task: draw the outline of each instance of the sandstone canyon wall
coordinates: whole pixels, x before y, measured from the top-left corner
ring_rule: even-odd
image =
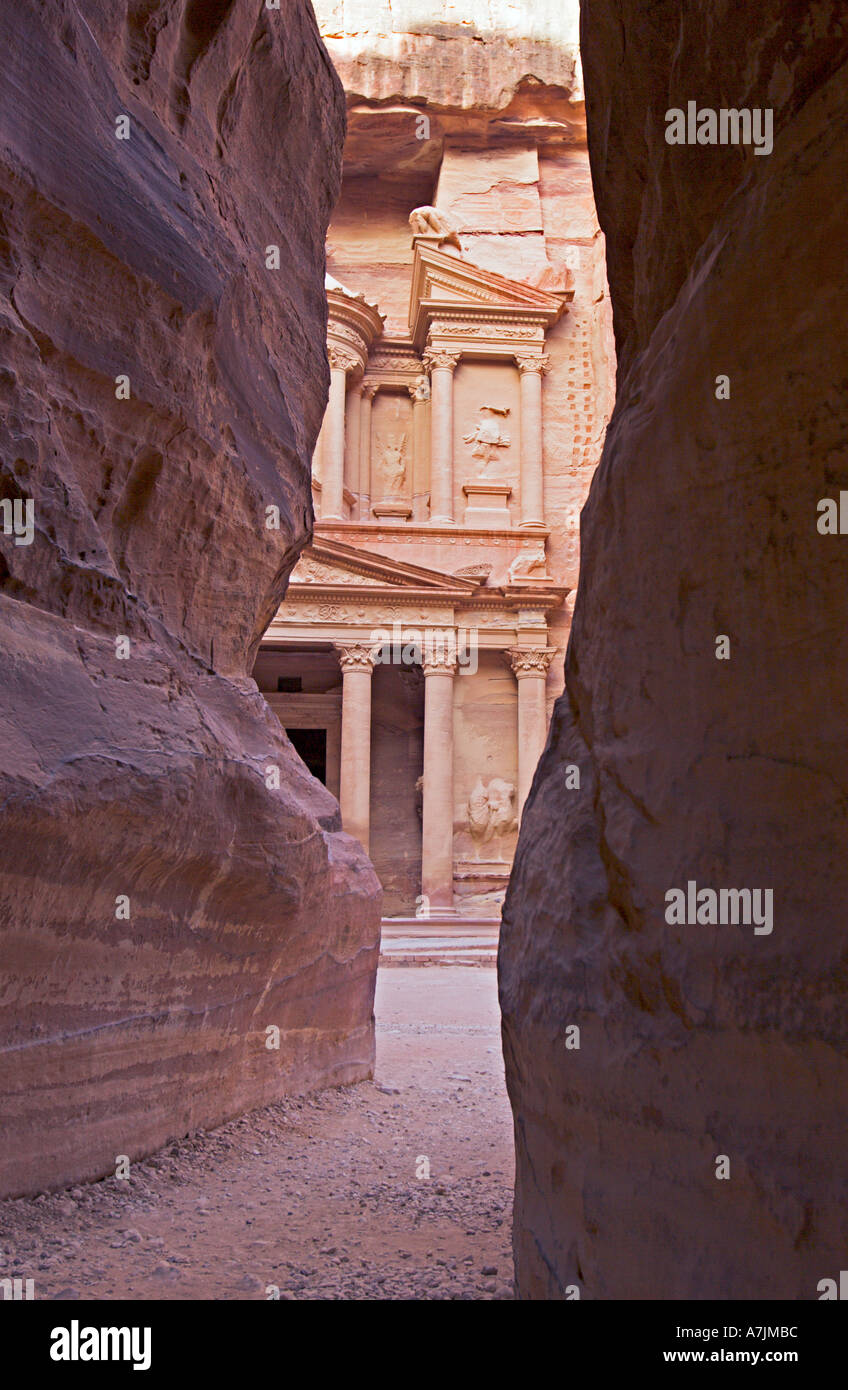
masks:
[[[514,1237],[520,1297],[815,1299],[818,1281],[844,1268],[848,1242],[844,1141],[848,1104],[846,994],[848,553],[844,536],[820,533],[818,503],[848,487],[843,245],[848,209],[848,46],[839,8],[824,2],[791,5],[587,0],[581,18],[592,176],[606,247],[619,361],[616,407],[582,520],[580,583],[561,696],[525,816],[504,918],[499,969],[508,1083],[514,1109],[518,1168]],[[665,112],[697,106],[774,109],[774,151],[666,144]],[[756,934],[752,926],[666,923],[666,892],[692,881],[700,888],[773,889],[773,931]],[[716,659],[720,635],[729,637],[729,659]],[[729,1158],[729,1178],[716,1178],[719,1155]]]
[[[3,60],[0,127],[0,498],[34,503],[32,535],[0,533],[0,927],[3,971],[0,989],[0,1193],[24,1193],[113,1171],[117,1155],[137,1156],[174,1137],[290,1091],[368,1076],[373,1058],[372,1002],[379,929],[379,886],[367,859],[341,828],[336,802],[305,771],[247,673],[311,525],[309,461],[326,399],[324,234],[338,188],[345,102],[306,0],[286,0],[279,11],[222,0],[40,0],[0,8]],[[280,246],[280,271],[266,249]]]

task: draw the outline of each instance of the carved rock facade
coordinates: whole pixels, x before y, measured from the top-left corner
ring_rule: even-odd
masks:
[[[337,6],[320,0],[315,10],[350,96],[343,192],[328,233],[329,349],[352,332],[358,345],[345,364],[331,357],[335,381],[312,463],[317,536],[263,642],[256,677],[310,767],[337,793],[364,836],[380,877],[388,914],[438,912],[491,917],[499,912],[515,846],[515,815],[494,817],[492,835],[476,835],[467,812],[476,784],[514,786],[519,811],[544,742],[548,714],[560,690],[570,617],[564,601],[577,575],[577,533],[572,521],[597,463],[612,381],[602,244],[592,203],[571,11],[558,4],[488,5],[489,27],[471,44],[466,24],[434,23],[428,36],[413,5],[393,5],[385,35],[367,3],[346,4],[341,33]],[[340,669],[337,647],[369,642],[375,651],[370,700]],[[428,100],[405,101],[409,72],[426,64]],[[527,669],[510,662],[513,648],[539,654]],[[328,721],[323,735],[314,722],[316,698],[325,701]],[[338,701],[341,705],[342,749],[335,751]],[[424,674],[415,684],[403,679],[413,666]],[[453,63],[470,64],[460,85]],[[439,66],[442,49],[451,53],[450,69]],[[370,766],[357,753],[368,739]]]

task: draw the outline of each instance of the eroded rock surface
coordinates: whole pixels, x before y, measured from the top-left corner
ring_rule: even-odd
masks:
[[[324,233],[338,186],[345,103],[306,0],[290,0],[278,11],[223,2],[58,0],[1,10],[4,63],[0,115],[0,496],[34,504],[32,537],[0,534],[0,837],[3,980],[0,1001],[1,1191],[21,1193],[101,1174],[173,1137],[294,1091],[370,1075],[379,908],[378,880],[356,844],[341,832],[337,804],[305,771],[247,673],[311,526],[309,460],[326,398]]]
[[[848,541],[817,532],[817,503],[848,487],[843,241],[848,199],[848,91],[844,22],[830,3],[726,5],[594,0],[584,6],[582,43],[591,159],[615,314],[619,367],[617,405],[581,524],[581,577],[562,695],[523,822],[502,936],[500,970],[508,1083],[515,1114],[518,1170],[514,1237],[519,1296],[615,1298],[816,1298],[818,1282],[844,1267],[848,1238],[844,1152],[848,1081],[845,997],[846,779]],[[670,146],[665,142],[665,111],[699,105],[774,109],[774,151],[766,157],[738,147]],[[756,936],[752,925],[667,925],[664,894],[692,880],[701,887],[774,890],[773,931]],[[580,1050],[565,1047],[570,1024],[580,1027]],[[716,399],[719,375],[730,377],[730,399]],[[730,638],[729,660],[715,657],[720,634]],[[715,1177],[719,1155],[729,1157],[730,1179]],[[580,790],[568,786],[567,766],[580,768]]]

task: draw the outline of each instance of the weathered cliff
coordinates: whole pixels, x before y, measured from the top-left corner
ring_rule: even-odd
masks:
[[[368,1075],[373,1057],[372,1003],[379,916],[379,884],[357,845],[341,831],[336,803],[305,771],[248,676],[259,640],[311,529],[309,460],[326,398],[324,237],[339,178],[345,104],[306,0],[290,0],[279,9],[195,0],[42,0],[0,10],[4,65],[0,103],[0,495],[10,503],[0,544],[0,952],[0,1105],[3,1115],[0,1191],[20,1193],[100,1174],[176,1135],[295,1090]]]
[[[848,540],[818,531],[818,502],[848,487],[843,239],[848,207],[848,80],[845,23],[830,3],[724,5],[593,0],[583,6],[582,43],[592,175],[607,251],[619,360],[617,404],[582,521],[580,583],[561,696],[525,816],[502,929],[500,972],[508,1082],[515,1115],[518,1169],[515,1240],[519,1294],[531,1297],[645,1298],[817,1298],[817,1282],[844,1267],[848,1233],[843,1137],[848,1111],[845,930],[848,661]],[[667,145],[665,112],[693,100],[702,108],[773,109],[774,152],[759,156],[745,146]],[[773,926],[666,922],[666,893],[693,881],[701,888],[773,890]]]

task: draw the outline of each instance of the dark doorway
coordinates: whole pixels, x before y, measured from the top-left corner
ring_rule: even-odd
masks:
[[[313,776],[326,785],[327,765],[327,729],[317,728],[287,728],[286,732],[295,749]]]

